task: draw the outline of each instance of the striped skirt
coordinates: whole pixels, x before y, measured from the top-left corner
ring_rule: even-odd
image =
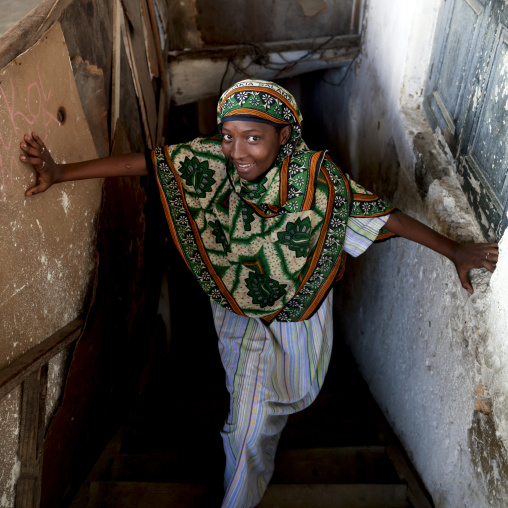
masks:
[[[258,319],[242,317],[229,311],[212,301],[212,308],[215,325],[219,338],[219,349],[226,376],[226,383],[230,396],[230,411],[221,434],[226,456],[226,466],[224,479],[225,493],[222,508],[248,508],[256,506],[260,501],[273,473],[275,452],[282,431],[287,421],[288,415],[303,409],[312,403],[321,389],[330,360],[333,336],[332,297],[331,292],[319,309],[309,320],[293,323],[274,322],[268,326]]]

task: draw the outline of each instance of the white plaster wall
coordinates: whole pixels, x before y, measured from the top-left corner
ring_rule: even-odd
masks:
[[[350,261],[346,276],[336,294],[337,320],[374,395],[402,441],[438,507],[508,506],[508,464],[505,445],[508,438],[508,410],[506,406],[508,391],[508,265],[506,239],[497,271],[493,277],[482,269],[472,274],[475,293],[472,297],[462,288],[451,262],[424,248],[402,239],[395,239],[372,248],[357,260]],[[433,35],[441,0],[368,0],[365,11],[363,51],[342,88],[330,86],[324,81],[317,83],[315,105],[317,114],[321,113],[327,140],[338,147],[354,178],[393,202],[395,206],[453,238],[463,241],[483,241],[482,235],[457,181],[450,156],[439,149],[440,140],[432,134],[421,109],[422,95],[432,48]],[[433,160],[443,177],[432,182],[424,199],[415,182],[414,136],[427,139],[424,156]],[[340,82],[341,72],[326,73],[327,82]],[[329,114],[330,103],[334,106],[334,115]]]

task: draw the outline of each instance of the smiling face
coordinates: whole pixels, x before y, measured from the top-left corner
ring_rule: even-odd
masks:
[[[291,128],[288,124],[280,130],[270,124],[252,121],[242,121],[235,120],[224,122],[222,126],[222,150],[224,154],[234,165],[240,177],[248,181],[253,181],[265,173],[271,168],[279,153],[281,145],[287,142],[291,133]]]

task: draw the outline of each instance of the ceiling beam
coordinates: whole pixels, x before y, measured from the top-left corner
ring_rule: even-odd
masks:
[[[285,78],[317,70],[343,66],[352,61],[360,51],[361,36],[357,35],[325,37],[311,39],[238,45],[174,51],[169,51],[169,77],[171,84],[173,104],[183,105],[213,96],[217,96],[229,86],[240,79],[253,78],[272,80]]]

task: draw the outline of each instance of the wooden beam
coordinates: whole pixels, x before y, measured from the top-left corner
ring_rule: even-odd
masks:
[[[113,0],[113,28],[112,74],[111,110],[110,139],[110,147],[112,147],[115,135],[115,131],[120,112],[121,80],[121,55],[122,33],[122,23],[124,15],[120,0]]]
[[[41,455],[42,457],[45,405],[48,367],[47,363],[29,375],[22,383],[22,395],[20,425],[20,432],[18,456],[20,461],[20,475],[16,485],[16,493],[15,508],[38,508],[40,503]]]
[[[16,360],[4,368],[0,372],[0,400],[19,385],[32,374],[49,362],[51,358],[80,337],[85,322],[82,317],[78,317]]]
[[[159,40],[158,31],[154,32],[152,21],[147,2],[146,0],[141,0],[140,4],[143,30],[145,43],[145,48],[150,71],[152,78],[159,78],[160,74],[160,60],[156,48],[156,43],[155,39]]]
[[[251,78],[274,80],[290,77],[309,72],[348,65],[360,52],[360,36],[356,35],[328,37],[250,45],[230,46],[170,52],[169,72],[172,89],[172,102],[177,105],[187,104],[213,96],[217,96],[234,83],[242,79]]]
[[[150,21],[152,26],[152,31],[154,35],[154,41],[157,54],[158,63],[160,71],[160,75],[161,83],[163,90],[167,90],[167,86],[165,73],[166,69],[165,62],[162,55],[162,50],[160,40],[160,34],[158,25],[157,21],[157,17],[153,0],[148,0],[147,3],[150,17]]]
[[[239,58],[247,56],[258,56],[270,53],[280,53],[296,51],[318,52],[324,50],[340,50],[347,54],[350,52],[356,52],[359,48],[361,37],[360,35],[344,35],[346,36],[323,37],[286,41],[267,42],[255,44],[247,44],[223,46],[216,46],[199,49],[192,49],[169,51],[168,54],[170,63],[189,59],[202,59],[206,58],[219,59]]]

